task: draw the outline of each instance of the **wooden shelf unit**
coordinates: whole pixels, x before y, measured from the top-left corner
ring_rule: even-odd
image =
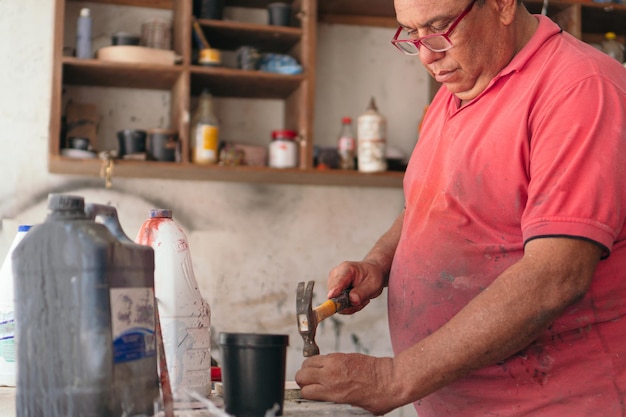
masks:
[[[296,27],[281,27],[229,21],[198,19],[201,29],[215,48],[232,51],[244,44],[295,56],[305,69],[301,75],[287,75],[220,67],[205,67],[192,63],[192,0],[90,0],[91,3],[172,10],[173,51],[183,59],[176,65],[132,64],[100,61],[96,59],[84,60],[63,56],[65,16],[67,2],[83,3],[88,0],[55,0],[55,18],[49,151],[49,171],[53,173],[94,176],[101,175],[102,161],[95,159],[72,159],[61,155],[62,92],[65,86],[84,86],[134,88],[169,91],[171,95],[170,114],[173,126],[180,134],[182,159],[180,163],[123,160],[115,161],[113,177],[163,178],[189,180],[202,180],[355,186],[401,187],[403,172],[366,174],[336,170],[319,171],[313,168],[313,138],[315,75],[316,26],[318,22],[385,27],[397,26],[392,2],[388,0],[292,0],[292,7],[295,11],[295,20],[301,23]],[[285,102],[285,128],[297,130],[303,138],[299,168],[286,170],[263,167],[247,167],[199,166],[189,162],[189,137],[190,103],[207,86],[215,96],[256,99],[279,99]],[[626,5],[572,1],[549,1],[548,15],[577,37],[589,42],[596,42],[608,31],[616,32],[620,39],[626,38]],[[273,0],[225,0],[225,7],[265,8]],[[537,0],[524,2],[531,12],[540,13],[543,2]]]

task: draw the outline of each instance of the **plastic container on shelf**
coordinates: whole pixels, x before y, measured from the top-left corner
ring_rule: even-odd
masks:
[[[624,45],[617,40],[617,35],[613,32],[608,32],[605,34],[605,38],[602,44],[602,50],[610,56],[622,63],[624,62]]]
[[[297,141],[298,132],[291,130],[274,130],[272,133],[272,140],[269,146],[269,166],[273,168],[294,168],[298,166],[298,149],[299,145]]]
[[[92,23],[91,13],[89,8],[81,8],[77,23],[76,48],[76,57],[80,59],[89,59],[93,57],[91,41]]]
[[[218,160],[219,136],[219,122],[214,113],[213,106],[213,99],[208,89],[202,91],[199,99],[198,106],[193,116],[190,124],[191,128],[191,162],[198,164],[216,164]]]
[[[17,366],[16,408],[18,416],[60,417],[152,415],[155,401],[159,396],[155,334],[156,317],[153,286],[154,252],[151,248],[135,244],[122,231],[115,208],[96,204],[85,205],[83,197],[58,194],[50,194],[48,202],[49,213],[44,222],[32,228],[14,250],[12,256],[15,291]]]
[[[386,119],[379,113],[375,103],[375,99],[372,97],[366,110],[358,119],[357,133],[358,149],[358,171],[366,173],[382,172],[387,170],[386,151]]]
[[[356,144],[355,136],[353,132],[352,121],[351,117],[343,117],[341,128],[338,138],[338,142],[337,147],[340,158],[340,168],[347,170],[355,170]]]
[[[7,386],[14,387],[16,384],[16,358],[15,335],[15,312],[12,263],[12,254],[15,248],[22,240],[27,233],[31,226],[29,225],[20,225],[0,269],[0,386]]]
[[[148,218],[142,225],[135,240],[139,244],[150,246],[155,250],[155,291],[168,371],[175,401],[182,401],[186,398],[181,389],[194,392],[207,397],[211,391],[211,351],[210,306],[201,295],[195,277],[188,240],[184,232],[173,219],[171,209],[152,209]]]

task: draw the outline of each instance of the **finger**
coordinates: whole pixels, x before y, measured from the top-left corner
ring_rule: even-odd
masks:
[[[339,314],[343,314],[348,315],[353,314],[361,310],[365,307],[370,303],[369,299],[364,302],[357,305],[353,302],[352,297],[351,299],[352,307],[347,308],[340,311]]]
[[[343,262],[329,272],[328,285],[329,290],[327,296],[329,299],[340,295],[343,290],[351,286],[356,274],[355,269],[350,262]]]
[[[323,360],[319,359],[322,355],[318,355],[305,360],[302,364],[301,369],[297,371],[295,376],[295,380],[298,385],[302,387],[307,385],[314,384],[319,382],[321,377],[321,370],[323,367]]]
[[[329,401],[329,394],[325,388],[323,384],[315,383],[317,384],[313,384],[302,386],[300,391],[303,398],[308,400],[319,401]]]

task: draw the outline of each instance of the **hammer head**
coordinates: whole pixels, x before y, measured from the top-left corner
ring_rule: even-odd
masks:
[[[304,341],[303,354],[304,357],[308,357],[318,355],[320,351],[315,341],[315,337],[317,326],[317,318],[312,305],[313,290],[315,282],[310,280],[305,286],[305,282],[299,282],[297,289],[297,312],[298,330]]]

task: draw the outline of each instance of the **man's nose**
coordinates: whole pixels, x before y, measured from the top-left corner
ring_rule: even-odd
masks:
[[[423,64],[426,65],[430,64],[435,61],[442,58],[445,54],[445,52],[434,52],[422,45],[420,45],[420,50],[419,57]]]

